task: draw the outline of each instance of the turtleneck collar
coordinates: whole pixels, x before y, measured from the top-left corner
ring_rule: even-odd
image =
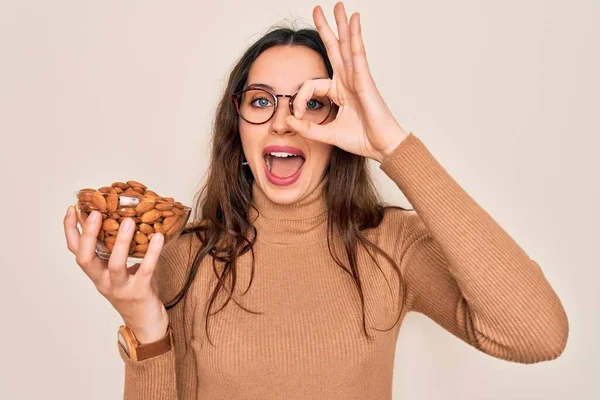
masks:
[[[272,201],[259,186],[255,180],[252,185],[253,203],[258,212],[251,206],[249,211],[250,219],[257,229],[257,239],[262,242],[273,244],[295,244],[315,242],[326,238],[327,218],[326,188],[328,175],[307,196],[292,204],[279,204]]]

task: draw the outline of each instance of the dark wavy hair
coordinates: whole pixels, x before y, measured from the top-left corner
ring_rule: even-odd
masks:
[[[226,88],[218,105],[212,127],[212,152],[206,180],[198,192],[193,222],[184,229],[182,235],[195,234],[202,245],[196,251],[188,278],[184,286],[174,298],[165,304],[166,309],[171,309],[183,298],[192,283],[203,258],[209,254],[213,259],[213,270],[218,281],[211,296],[206,317],[206,334],[210,343],[208,331],[208,318],[223,309],[231,299],[248,313],[263,314],[245,309],[233,297],[236,280],[236,260],[248,251],[252,251],[252,267],[249,288],[254,276],[254,246],[257,230],[249,220],[249,211],[252,204],[252,185],[254,178],[249,168],[242,166],[243,153],[239,131],[239,118],[231,96],[245,86],[251,65],[263,51],[276,46],[304,46],[317,52],[322,58],[330,78],[334,74],[324,43],[315,29],[296,29],[276,26],[250,46],[237,62],[230,73]],[[367,339],[371,339],[366,328],[365,301],[363,286],[357,265],[357,246],[362,245],[381,270],[369,249],[382,254],[394,267],[400,279],[402,295],[402,308],[393,326],[383,331],[390,331],[401,317],[406,298],[405,284],[398,266],[391,257],[369,240],[362,231],[377,227],[382,220],[386,208],[407,209],[397,206],[388,206],[380,202],[371,178],[366,158],[334,147],[328,167],[324,175],[329,177],[326,187],[326,199],[328,208],[327,241],[330,254],[336,263],[354,279],[361,303],[363,329]],[[349,265],[348,269],[341,258],[331,249],[332,235],[339,235],[345,248],[345,259]],[[221,288],[227,290],[229,298],[217,311],[210,313]],[[216,260],[223,263],[222,272],[216,269]],[[225,287],[228,280],[232,288]]]

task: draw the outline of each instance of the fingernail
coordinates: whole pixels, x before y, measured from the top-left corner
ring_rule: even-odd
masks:
[[[129,231],[131,230],[133,226],[133,222],[130,218],[126,218],[123,222],[122,224],[122,228],[127,231]]]
[[[71,206],[69,206],[67,210],[66,214],[70,216],[71,215],[73,211],[73,207]]]
[[[100,214],[100,213],[94,210],[93,210],[88,217],[93,222],[95,222],[98,218]]]
[[[157,233],[152,237],[151,241],[155,243],[156,244],[160,244],[161,240],[162,242],[163,237],[161,233]]]

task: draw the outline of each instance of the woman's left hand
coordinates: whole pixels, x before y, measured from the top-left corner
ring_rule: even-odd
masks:
[[[313,11],[313,18],[319,34],[324,42],[333,68],[333,78],[308,80],[304,82],[294,102],[295,116],[291,115],[285,118],[290,126],[304,137],[336,146],[348,152],[370,158],[380,162],[396,148],[408,135],[394,118],[375,85],[369,69],[362,37],[358,12],[351,15],[349,24],[343,3],[339,2],[333,7],[339,35],[339,41],[328,24],[321,7],[317,5]],[[330,123],[319,125],[302,119],[306,109],[306,104],[315,95],[327,95],[339,108],[336,118]]]

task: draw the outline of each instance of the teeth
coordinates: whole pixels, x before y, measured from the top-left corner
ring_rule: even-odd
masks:
[[[295,156],[299,156],[299,154],[293,154],[285,152],[271,152],[270,155],[278,157],[286,157]]]
[[[299,154],[295,154],[284,152],[269,152],[271,153],[266,153],[264,158],[269,171],[271,171],[271,161],[270,157],[267,157],[267,155],[270,155],[274,157],[287,158],[285,157],[302,156]]]

